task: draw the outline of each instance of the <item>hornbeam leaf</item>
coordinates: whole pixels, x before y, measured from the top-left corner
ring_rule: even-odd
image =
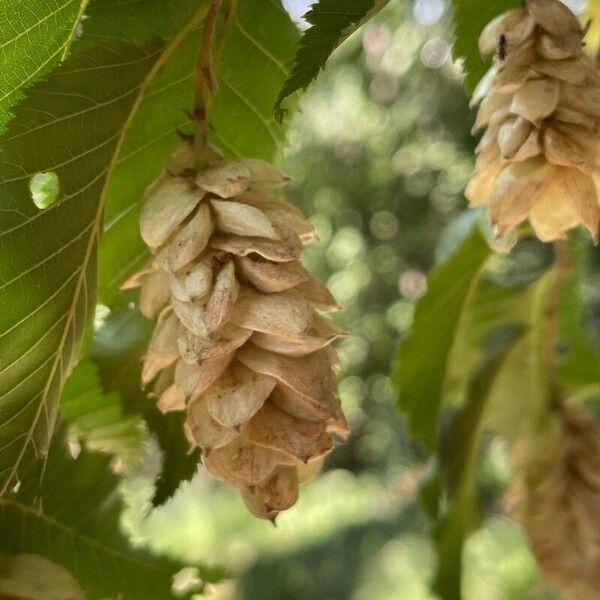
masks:
[[[438,450],[438,457],[448,498],[445,511],[439,515],[433,530],[433,536],[437,546],[438,560],[432,589],[442,600],[453,600],[460,597],[463,543],[479,524],[479,508],[477,502],[477,469],[482,437],[487,430],[502,434],[510,443],[521,435],[531,439],[549,409],[550,389],[547,371],[549,356],[553,350],[547,347],[552,315],[547,309],[556,280],[556,269],[551,269],[541,276],[531,289],[532,300],[524,306],[525,327],[508,339],[503,347],[481,364],[469,383],[464,405],[455,413]]]
[[[70,438],[83,441],[90,450],[106,452],[119,458],[124,468],[133,467],[138,463],[145,449],[148,436],[144,423],[139,416],[124,413],[123,400],[117,392],[106,393],[101,384],[97,365],[92,360],[84,360],[77,365],[65,384],[60,404],[61,412],[69,424]]]
[[[0,133],[11,116],[11,108],[23,97],[23,90],[48,73],[65,55],[88,0],[13,0],[0,2],[0,99]]]
[[[3,255],[12,257],[0,262],[0,439],[0,496],[4,495],[28,469],[34,469],[41,475],[57,412],[58,400],[64,379],[77,356],[80,341],[95,299],[97,255],[109,182],[133,119],[153,80],[172,54],[198,25],[206,12],[204,6],[169,43],[153,40],[143,44],[99,45],[71,58],[45,82],[32,90],[30,97],[19,105],[16,116],[3,140],[3,151],[0,157],[0,243]],[[62,184],[59,199],[42,213],[32,203],[29,194],[29,180],[35,173],[54,171]]]
[[[67,451],[65,426],[60,424],[50,447],[45,475],[37,505],[32,507],[28,500],[31,487],[36,485],[36,481],[24,480],[18,492],[0,499],[0,553],[13,555],[32,554],[41,555],[64,568],[85,589],[88,600],[110,597],[121,597],[130,600],[169,600],[174,597],[171,591],[172,576],[185,565],[154,556],[145,551],[132,548],[120,529],[121,502],[118,487],[119,480],[110,470],[110,458],[84,449],[75,459]]]
[[[483,3],[479,0],[452,0],[454,11],[454,22],[455,38],[453,46],[453,55],[455,59],[464,61],[465,85],[468,93],[472,93],[477,83],[485,73],[489,65],[489,59],[485,59],[480,56],[478,42],[480,34],[489,21],[503,12],[521,5],[521,0],[487,0]]]
[[[281,88],[274,105],[274,113],[280,123],[286,111],[282,107],[283,101],[292,94],[301,89],[306,89],[324,67],[327,60],[333,51],[338,46],[361,25],[375,15],[387,4],[387,0],[318,0],[303,17],[311,26],[302,36],[297,49],[292,72]]]
[[[437,416],[442,402],[446,376],[454,343],[464,332],[465,321],[472,306],[476,288],[491,252],[487,243],[479,228],[475,228],[455,254],[446,262],[438,266],[430,277],[428,291],[417,305],[413,326],[403,340],[397,353],[394,379],[402,409],[406,412],[411,434],[432,450],[436,447]]]
[[[151,325],[139,312],[129,306],[129,296],[124,295],[114,307],[97,333],[92,352],[94,362],[98,365],[103,388],[111,392],[116,392],[124,399],[126,411],[143,415],[149,430],[156,438],[160,446],[162,454],[162,466],[157,478],[155,494],[152,500],[154,506],[162,504],[173,495],[182,481],[189,480],[198,471],[199,455],[197,449],[190,453],[188,444],[183,431],[184,413],[174,413],[162,414],[157,408],[154,400],[148,398],[146,392],[140,389],[140,377],[139,364],[145,350]]]
[[[449,501],[447,509],[438,519],[432,533],[437,547],[438,562],[432,590],[443,600],[453,600],[461,597],[461,561],[464,542],[479,522],[479,509],[476,498],[476,480],[479,450],[484,429],[487,401],[499,372],[510,355],[511,345],[484,363],[470,382],[465,405],[453,417],[445,442],[444,457],[445,482],[448,489]]]

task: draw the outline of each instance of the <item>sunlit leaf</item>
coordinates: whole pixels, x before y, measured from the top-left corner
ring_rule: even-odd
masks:
[[[89,359],[79,363],[65,384],[60,404],[62,413],[69,423],[71,437],[82,440],[88,448],[114,455],[120,459],[124,467],[135,465],[143,453],[147,439],[147,433],[144,425],[139,416],[125,414],[123,408],[123,400],[116,392],[106,393],[102,388],[97,366]]]
[[[292,94],[301,89],[306,89],[324,67],[327,60],[332,52],[363,23],[371,18],[384,7],[388,0],[320,0],[310,8],[303,18],[312,26],[304,32],[297,49],[292,72],[281,88],[274,105],[274,113],[280,122],[286,111],[282,107],[283,101]]]
[[[118,479],[109,469],[110,458],[84,449],[74,460],[68,452],[65,441],[65,429],[62,425],[54,437],[50,448],[44,481],[39,500],[34,507],[28,503],[31,481],[24,480],[18,492],[0,499],[0,552],[7,554],[34,553],[45,557],[66,569],[85,590],[89,600],[118,596],[129,599],[171,599],[172,577],[183,565],[155,557],[140,549],[133,549],[120,530],[121,500],[117,489]]]
[[[154,41],[144,46],[121,45],[118,49],[100,46],[85,54],[72,57],[50,78],[30,91],[27,99],[20,104],[2,141],[3,151],[0,157],[0,241],[4,255],[12,258],[0,262],[0,378],[0,496],[6,493],[28,469],[42,471],[49,440],[55,423],[62,384],[77,355],[80,341],[94,306],[98,246],[106,197],[106,185],[130,120],[154,75],[173,48]],[[42,212],[30,201],[29,180],[36,173],[54,171],[61,182],[61,199]]]
[[[87,0],[13,0],[0,2],[0,133],[11,116],[11,109],[23,96],[23,90],[48,73],[65,55],[80,18],[87,4]]]

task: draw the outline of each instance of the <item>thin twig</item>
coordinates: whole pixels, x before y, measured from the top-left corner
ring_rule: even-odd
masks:
[[[212,57],[217,20],[222,0],[213,0],[205,20],[201,47],[198,58],[196,72],[196,102],[194,112],[194,116],[197,126],[195,138],[196,169],[205,167],[209,161],[209,147],[208,143],[209,115],[213,97],[217,90],[217,84],[213,69]]]

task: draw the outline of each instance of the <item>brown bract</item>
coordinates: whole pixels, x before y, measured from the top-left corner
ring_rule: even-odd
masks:
[[[517,514],[528,535],[533,552],[546,575],[561,591],[561,597],[574,600],[593,600],[597,598],[600,587],[600,521],[598,509],[600,505],[600,431],[593,415],[584,408],[575,406],[564,406],[559,411],[541,460],[528,468],[515,493]]]
[[[282,186],[289,178],[264,161],[249,159],[223,161],[196,174],[191,168],[192,153],[186,143],[173,154],[161,179],[150,187],[143,198],[140,230],[154,257],[150,263],[127,281],[124,287],[142,286],[140,306],[146,317],[158,320],[142,368],[142,384],[151,384],[160,411],[187,411],[185,434],[192,445],[202,448],[204,465],[214,477],[239,488],[250,511],[258,517],[274,520],[278,512],[296,503],[299,483],[317,473],[323,458],[333,448],[335,439],[347,436],[348,427],[341,409],[334,371],[336,357],[328,345],[343,333],[316,311],[336,311],[338,304],[324,285],[312,277],[299,261],[303,245],[317,239],[313,227],[292,204],[271,195],[270,188]]]
[[[472,206],[488,205],[499,251],[509,249],[516,239],[515,228],[528,218],[540,240],[549,241],[562,238],[569,229],[583,223],[597,242],[600,222],[600,179],[598,175],[600,152],[600,75],[593,60],[583,52],[582,30],[574,14],[558,0],[526,0],[521,8],[509,11],[494,19],[482,32],[479,43],[482,54],[496,53],[494,64],[475,89],[472,104],[480,104],[474,130],[488,127],[478,146],[475,171],[465,193]]]

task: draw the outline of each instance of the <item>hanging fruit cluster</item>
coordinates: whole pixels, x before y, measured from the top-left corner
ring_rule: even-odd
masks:
[[[270,195],[268,189],[286,184],[287,177],[267,163],[252,159],[223,161],[197,172],[193,169],[193,145],[185,143],[175,152],[160,179],[145,192],[140,221],[141,235],[154,256],[150,264],[127,283],[127,287],[141,285],[140,307],[144,315],[158,321],[143,363],[142,384],[151,384],[161,411],[187,410],[186,433],[191,445],[201,447],[204,465],[213,476],[240,489],[248,507],[256,516],[271,519],[297,501],[299,483],[318,471],[321,460],[334,446],[334,436],[343,437],[349,432],[340,405],[334,372],[335,355],[328,345],[342,333],[316,311],[334,311],[338,306],[326,287],[310,275],[299,261],[303,245],[315,239],[315,231],[299,210],[284,200]]]
[[[531,541],[532,550],[546,575],[563,593],[565,598],[577,600],[591,600],[598,597],[600,586],[600,523],[598,519],[598,508],[600,504],[600,431],[593,415],[581,407],[565,405],[558,410],[541,461],[536,461],[535,468],[529,468],[519,491],[518,515]]]
[[[583,50],[583,32],[575,15],[558,0],[526,0],[521,8],[504,13],[489,23],[480,36],[480,51],[484,56],[496,52],[494,64],[479,84],[473,95],[473,104],[481,103],[474,129],[487,128],[477,149],[476,171],[467,188],[466,194],[472,205],[487,205],[500,249],[510,248],[516,240],[515,227],[528,218],[540,240],[549,241],[563,237],[566,231],[582,223],[597,241],[600,218],[600,178],[598,174],[600,143],[600,74],[593,61]]]

